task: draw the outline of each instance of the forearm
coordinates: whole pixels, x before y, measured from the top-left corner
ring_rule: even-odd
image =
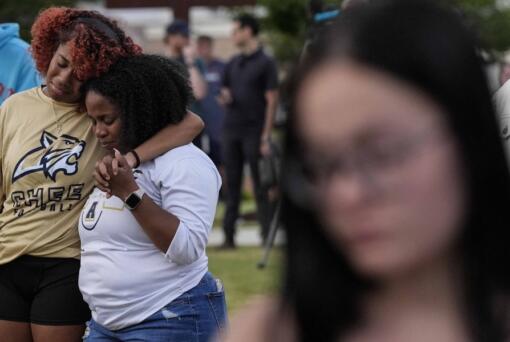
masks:
[[[168,151],[176,147],[190,143],[203,130],[204,124],[201,118],[197,115],[188,111],[188,112],[182,121],[176,125],[168,125],[155,135],[139,146],[135,150],[140,158],[141,162],[151,160]]]
[[[142,228],[157,248],[163,252],[168,259],[177,264],[189,264],[197,260],[203,253],[207,244],[207,237],[214,218],[220,181],[218,176],[213,173],[209,165],[202,163],[197,159],[181,158],[178,163],[162,164],[158,167],[162,173],[152,180],[159,189],[162,202],[157,204],[148,195],[144,195],[138,205],[131,212]],[[134,192],[140,189],[126,160],[119,151],[115,151],[115,159],[106,160],[106,165],[113,165],[116,161],[119,165],[117,174],[110,178],[111,193],[124,201]],[[112,166],[108,166],[108,171],[111,175]]]
[[[175,216],[156,205],[149,196],[145,195],[139,205],[132,212],[135,218],[156,247],[164,253],[166,253],[175,235],[180,222],[180,220]]]
[[[270,101],[268,101],[266,109],[264,125],[261,138],[264,140],[268,140],[270,138],[273,127],[275,117],[276,113],[277,103],[276,98],[275,98]]]
[[[273,126],[274,116],[274,112],[267,110],[266,109],[265,122],[261,139],[263,140],[267,140],[270,138]]]
[[[200,74],[199,70],[194,66],[188,68],[190,76],[190,80],[193,92],[194,97],[198,100],[202,99],[205,97],[207,90],[207,85],[205,81]]]

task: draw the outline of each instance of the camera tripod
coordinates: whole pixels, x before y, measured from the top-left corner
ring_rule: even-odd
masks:
[[[281,200],[278,200],[275,211],[271,220],[269,232],[267,237],[265,241],[263,255],[261,259],[257,264],[257,268],[261,269],[265,268],[268,262],[269,255],[273,247],[277,232],[280,225],[280,220]]]

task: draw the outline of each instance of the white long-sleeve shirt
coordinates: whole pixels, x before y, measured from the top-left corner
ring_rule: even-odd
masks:
[[[205,250],[214,219],[221,179],[215,166],[205,154],[193,145],[189,144],[172,150],[161,156],[140,166],[134,173],[138,184],[158,206],[178,217],[180,221],[177,231],[166,253],[161,252],[145,233],[132,214],[118,197],[106,198],[106,194],[95,188],[83,210],[80,218],[79,231],[82,244],[82,253],[79,285],[85,301],[89,304],[94,320],[109,329],[116,330],[139,323],[185,292],[196,286],[208,269],[208,261]]]

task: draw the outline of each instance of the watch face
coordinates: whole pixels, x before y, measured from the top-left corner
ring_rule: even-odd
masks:
[[[129,195],[125,201],[125,202],[129,209],[130,208],[134,208],[138,205],[141,200],[136,194],[133,193]]]

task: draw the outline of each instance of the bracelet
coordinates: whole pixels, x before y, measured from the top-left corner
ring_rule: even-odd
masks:
[[[134,168],[138,168],[140,165],[141,161],[139,156],[136,152],[135,150],[130,150],[132,151],[129,151],[130,154],[131,152],[134,157],[136,161],[136,164],[132,167]]]

